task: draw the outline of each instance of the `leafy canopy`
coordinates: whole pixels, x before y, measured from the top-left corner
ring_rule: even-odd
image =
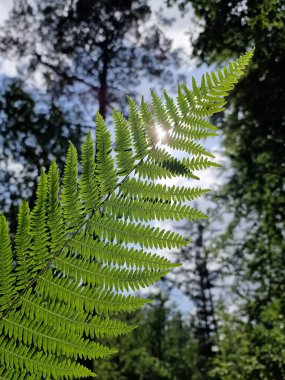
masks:
[[[119,313],[137,310],[150,301],[128,293],[152,284],[167,273],[174,265],[153,250],[180,248],[188,243],[181,234],[152,225],[154,221],[190,219],[198,220],[207,216],[190,206],[188,202],[205,193],[205,189],[172,186],[156,184],[158,179],[171,179],[177,177],[198,178],[193,171],[218,165],[212,161],[213,156],[196,140],[216,135],[216,128],[204,119],[222,110],[225,103],[224,98],[243,73],[252,55],[252,50],[221,71],[203,76],[200,88],[193,78],[193,89],[189,90],[186,85],[178,86],[177,103],[165,92],[163,101],[152,91],[152,108],[142,99],[140,108],[129,98],[129,116],[126,120],[120,112],[114,111],[115,145],[113,150],[110,132],[102,116],[97,114],[96,148],[90,132],[82,145],[80,162],[75,148],[70,142],[63,175],[61,181],[56,163],[52,162],[47,173],[42,169],[38,182],[37,199],[34,208],[30,210],[27,202],[23,201],[20,207],[14,248],[11,246],[8,225],[3,214],[0,218],[0,326],[1,336],[0,341],[1,379],[66,379],[86,377],[94,374],[77,361],[81,359],[90,359],[108,356],[117,351],[98,342],[101,337],[121,335],[130,331],[135,327],[115,318]],[[164,129],[164,137],[157,133],[158,126]]]

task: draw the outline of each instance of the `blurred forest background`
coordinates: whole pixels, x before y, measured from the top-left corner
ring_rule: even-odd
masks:
[[[213,147],[225,168],[208,173],[208,177],[224,174],[212,182],[219,185],[204,205],[209,205],[209,223],[181,226],[192,238],[192,244],[181,252],[172,253],[172,258],[184,264],[151,291],[154,302],[137,314],[127,317],[140,326],[132,333],[113,342],[121,351],[110,361],[89,363],[101,380],[285,380],[285,256],[284,252],[285,192],[284,184],[285,170],[285,0],[117,0],[45,0],[0,0],[0,8],[7,11],[5,17],[1,14],[0,39],[0,207],[8,217],[13,230],[19,201],[23,196],[33,203],[34,182],[41,166],[46,166],[54,157],[62,168],[69,139],[78,147],[89,129],[95,132],[93,117],[97,109],[108,119],[114,106],[124,111],[128,94],[138,99],[141,94],[147,95],[148,87],[167,88],[171,93],[183,77],[187,80],[193,72],[199,76],[207,69],[213,69],[255,46],[255,55],[249,73],[231,94],[227,111],[217,116],[214,121],[221,129],[222,139]]]

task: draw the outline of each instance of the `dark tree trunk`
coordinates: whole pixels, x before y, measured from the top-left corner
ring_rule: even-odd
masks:
[[[107,114],[108,94],[108,88],[107,81],[109,64],[110,60],[108,50],[104,50],[102,56],[102,69],[99,74],[99,89],[98,94],[99,110],[100,114],[104,117],[105,120]]]

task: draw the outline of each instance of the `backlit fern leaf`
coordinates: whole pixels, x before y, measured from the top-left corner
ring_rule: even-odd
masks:
[[[70,142],[63,175],[61,180],[55,161],[51,163],[47,175],[43,168],[39,177],[36,203],[31,212],[25,200],[20,207],[14,248],[11,244],[8,227],[4,214],[0,218],[0,379],[67,379],[82,378],[94,375],[78,359],[106,357],[117,351],[106,346],[101,339],[128,333],[135,327],[121,321],[116,317],[121,313],[137,310],[150,301],[129,292],[151,285],[177,265],[153,250],[176,249],[187,245],[187,240],[178,233],[161,227],[158,221],[206,218],[189,203],[209,190],[196,187],[178,186],[167,183],[168,179],[181,178],[198,179],[196,171],[217,165],[200,140],[216,134],[216,129],[205,117],[221,110],[224,106],[224,98],[243,73],[251,57],[250,51],[224,70],[203,76],[200,87],[193,79],[193,89],[188,89],[185,85],[179,86],[177,99],[173,99],[164,91],[164,101],[151,91],[152,106],[143,99],[139,109],[133,100],[129,99],[129,116],[126,120],[121,113],[114,111],[115,141],[112,141],[107,125],[99,113],[96,117],[96,146],[90,132],[83,143],[79,166],[77,150]],[[163,184],[158,182],[162,179],[167,179]]]

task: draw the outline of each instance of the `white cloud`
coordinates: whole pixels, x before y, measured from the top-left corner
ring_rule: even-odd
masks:
[[[1,0],[0,3],[0,25],[3,25],[4,21],[8,18],[9,12],[11,9],[13,5],[13,1],[11,0]]]
[[[162,27],[163,31],[165,32],[166,36],[173,40],[173,48],[180,48],[184,49],[187,53],[191,53],[191,48],[189,32],[190,27],[192,24],[193,12],[191,8],[189,8],[189,11],[183,18],[177,6],[175,5],[170,8],[165,7],[165,0],[154,0],[150,2],[153,13],[157,13],[162,16],[171,19],[175,19],[171,26]]]
[[[1,74],[9,77],[13,77],[17,76],[17,72],[16,61],[9,60],[5,59],[0,59],[0,72]]]

